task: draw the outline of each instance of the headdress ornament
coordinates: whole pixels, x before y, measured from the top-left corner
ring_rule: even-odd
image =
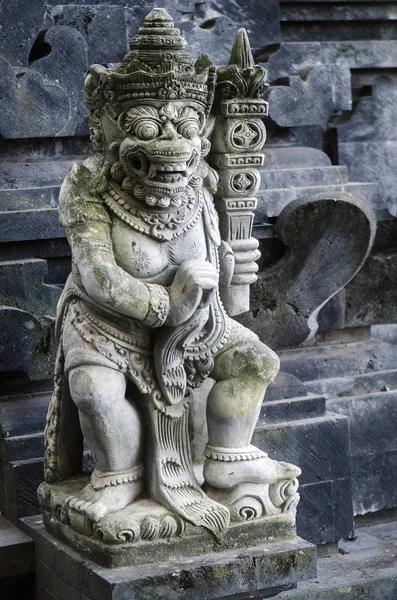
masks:
[[[201,56],[195,63],[185,49],[186,43],[165,9],[153,9],[146,18],[143,25],[130,42],[130,50],[115,70],[108,69],[100,65],[93,65],[86,80],[86,106],[92,111],[102,109],[105,104],[112,104],[120,113],[129,105],[140,103],[148,99],[159,100],[190,100],[202,105],[208,115],[212,105],[215,85],[215,70],[206,54]]]

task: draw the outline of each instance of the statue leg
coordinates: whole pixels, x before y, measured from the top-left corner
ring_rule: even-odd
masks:
[[[126,379],[123,374],[113,369],[102,366],[86,365],[71,369],[68,376],[71,396],[77,407],[83,435],[96,463],[90,482],[78,497],[69,498],[69,506],[96,521],[108,514],[124,508],[140,494],[143,488],[141,452],[142,448],[140,419],[137,410],[125,396],[126,390]]]
[[[209,441],[205,451],[204,477],[207,484],[214,488],[226,489],[242,483],[272,483],[279,479],[290,479],[298,476],[301,472],[296,466],[270,459],[267,454],[251,445],[251,439],[267,386],[275,377],[279,368],[279,360],[276,354],[257,339],[247,339],[230,346],[215,357],[215,366],[211,375],[216,381],[208,397],[207,414]]]

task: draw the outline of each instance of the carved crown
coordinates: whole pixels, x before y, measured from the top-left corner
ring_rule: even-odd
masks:
[[[116,69],[112,70],[99,65],[93,65],[86,80],[86,105],[91,111],[101,109],[107,103],[122,111],[126,105],[140,103],[146,99],[165,100],[173,100],[188,99],[200,104],[204,107],[206,114],[210,112],[213,100],[215,84],[215,70],[207,55],[203,55],[194,63],[185,48],[186,42],[165,9],[154,9],[149,13],[138,33],[130,40],[130,50]]]

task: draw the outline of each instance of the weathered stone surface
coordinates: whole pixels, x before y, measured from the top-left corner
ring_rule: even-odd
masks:
[[[351,109],[352,100],[351,93],[350,71],[348,67],[328,65],[313,66],[304,79],[298,76],[289,76],[289,86],[277,86],[271,89],[269,95],[269,115],[279,125],[285,127],[304,125],[327,124],[332,115],[341,111]]]
[[[397,119],[397,86],[390,81],[376,81],[372,87],[372,95],[362,98],[359,102],[350,120],[338,129],[338,146],[340,163],[348,166],[350,175],[355,181],[373,181],[378,183],[378,187],[380,202],[377,207],[388,207],[392,214],[396,213],[397,199],[395,192],[396,186],[396,172],[394,166],[397,159],[397,135],[394,128],[389,125]]]
[[[346,288],[346,325],[352,327],[364,325],[394,323],[397,319],[397,291],[396,287],[397,269],[397,253],[392,252],[388,253],[379,253],[370,255],[362,269]]]
[[[74,5],[60,4],[51,9],[50,14],[53,18],[55,26],[65,26],[78,31],[86,40],[88,51],[88,64],[117,63],[122,59],[128,47],[126,33],[125,11],[123,7],[114,5],[89,5],[85,3],[84,5],[72,4]],[[81,81],[77,88],[82,94],[83,86]]]
[[[386,391],[358,396],[349,396],[337,398],[330,398],[327,402],[328,409],[336,413],[350,416],[353,495],[354,510],[356,515],[395,507],[397,503],[397,492],[393,482],[397,468],[397,441],[395,435],[395,424],[397,417],[396,399],[397,395],[395,391]]]
[[[262,544],[255,549],[233,550],[220,551],[200,556],[193,554],[178,561],[170,561],[166,563],[110,570],[102,568],[87,560],[82,560],[80,556],[45,531],[41,519],[34,517],[24,520],[24,529],[32,535],[36,544],[37,572],[40,593],[44,594],[44,590],[54,594],[61,588],[66,600],[75,600],[80,593],[90,600],[95,600],[100,597],[117,598],[132,598],[160,600],[164,597],[165,590],[177,600],[188,597],[193,600],[224,598],[235,593],[236,589],[249,593],[275,589],[274,593],[295,585],[302,578],[314,575],[315,571],[313,546],[299,539]]]
[[[298,589],[284,592],[277,597],[281,600],[347,600],[395,600],[397,588],[396,550],[397,544],[397,528],[395,522],[357,529],[355,540],[339,542],[340,553],[334,552],[318,561],[318,576],[313,580],[300,584]]]
[[[26,0],[26,2],[2,2],[0,8],[1,37],[0,42],[0,54],[3,59],[10,64],[16,67],[27,67],[29,59],[30,51],[35,39],[42,27],[44,20],[46,9],[46,2],[43,0]],[[3,111],[5,107],[3,103]]]
[[[283,43],[271,54],[263,65],[267,71],[269,83],[276,84],[277,80],[281,78],[285,78],[303,73],[316,66],[320,66],[324,62],[328,61],[321,61],[321,46],[319,42],[307,43],[288,43]]]
[[[43,43],[48,44],[51,49],[50,54],[33,62],[34,70],[42,75],[47,81],[54,82],[67,93],[70,110],[68,119],[61,130],[57,131],[58,136],[74,135],[79,136],[88,134],[88,118],[84,103],[83,84],[89,64],[87,58],[87,44],[83,37],[75,28],[59,26],[48,28],[43,37]],[[106,33],[102,39],[106,39]]]
[[[322,195],[309,200],[291,202],[278,219],[277,228],[280,238],[290,250],[276,266],[260,274],[257,282],[252,286],[251,311],[239,316],[239,321],[249,326],[264,340],[274,348],[290,347],[309,339],[317,330],[317,316],[321,307],[348,282],[361,267],[372,245],[375,232],[375,222],[373,214],[368,205],[357,197],[346,195],[332,200]],[[304,233],[310,229],[310,237]]]
[[[262,544],[263,540],[274,541],[293,539],[295,535],[294,518],[291,513],[277,514],[265,518],[253,520],[248,524],[243,522],[233,523],[222,540],[215,538],[207,529],[183,523],[175,513],[144,496],[122,510],[107,515],[97,523],[81,519],[77,512],[71,512],[69,522],[54,519],[53,508],[65,505],[65,498],[78,493],[90,480],[89,475],[84,475],[53,486],[46,484],[41,485],[40,493],[44,522],[48,530],[90,559],[105,567],[132,567],[157,562],[167,562],[180,559],[191,554],[202,554],[232,549],[244,549]]]
[[[59,135],[68,120],[70,111],[68,95],[62,87],[55,82],[50,82],[43,78],[41,74],[33,69],[28,69],[20,74],[14,71],[9,64],[0,57],[0,94],[3,99],[3,111],[0,130],[0,135],[7,138],[54,136]]]
[[[397,40],[378,40],[373,39],[364,41],[356,40],[329,42],[321,41],[321,61],[324,63],[338,64],[345,65],[352,69],[385,68],[395,67],[397,63]]]
[[[34,594],[34,574],[35,568],[34,545],[33,540],[8,521],[2,515],[0,518],[0,581],[2,598],[5,600],[18,597],[33,598]]]
[[[353,529],[353,518],[351,484],[351,471],[349,451],[349,422],[347,418],[341,420],[339,416],[333,415],[317,416],[313,416],[296,421],[266,424],[260,420],[254,434],[255,443],[275,458],[283,457],[287,460],[294,460],[302,465],[302,474],[300,478],[301,499],[297,516],[297,533],[316,544],[334,541],[343,537],[351,537]],[[322,407],[317,403],[316,411]],[[265,407],[273,403],[265,403]],[[305,401],[302,397],[301,402]]]
[[[153,9],[130,43],[130,51],[116,69],[93,65],[85,82],[85,100],[90,113],[90,132],[94,155],[70,168],[61,187],[59,213],[72,249],[73,267],[56,310],[59,330],[54,382],[45,432],[45,481],[37,492],[48,530],[107,566],[125,566],[151,559],[157,559],[157,538],[166,539],[176,559],[183,554],[185,530],[188,545],[195,536],[194,526],[205,528],[212,545],[239,527],[239,543],[263,521],[260,536],[276,537],[286,521],[291,538],[295,518],[299,467],[273,460],[249,443],[265,389],[278,372],[278,357],[251,333],[229,318],[249,308],[249,286],[256,278],[257,241],[252,236],[253,213],[266,130],[262,121],[267,112],[265,71],[254,63],[246,31],[241,28],[234,41],[229,65],[218,69],[216,81],[207,57],[195,64],[184,49],[186,44],[165,9]],[[192,460],[187,395],[213,373],[215,382],[207,401],[208,442],[203,453],[203,476],[198,481]],[[83,438],[96,460],[90,475],[82,478]],[[80,15],[87,7],[69,6],[51,11],[57,28],[63,15]],[[208,163],[203,160],[210,150],[205,124],[212,104],[216,115]],[[216,196],[212,198],[215,176],[210,164],[219,174]],[[19,211],[7,212],[14,225]],[[139,411],[140,396],[144,398],[145,415]],[[224,405],[224,387],[228,390],[228,404]],[[250,535],[250,547],[260,543]]]
[[[46,261],[38,259],[33,259],[20,262],[14,261],[0,263],[0,278],[1,282],[0,303],[0,319],[1,323],[0,332],[0,360],[2,372],[20,370],[25,371],[33,379],[44,379],[50,377],[53,368],[54,352],[54,333],[53,329],[56,306],[60,293],[56,287],[43,285],[43,279],[47,272]]]

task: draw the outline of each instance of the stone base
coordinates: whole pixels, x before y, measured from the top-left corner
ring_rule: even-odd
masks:
[[[220,539],[215,538],[213,534],[205,528],[192,525],[149,498],[142,497],[124,509],[108,515],[96,523],[78,512],[67,507],[67,498],[71,495],[77,495],[89,481],[89,476],[85,475],[56,484],[43,483],[39,489],[39,497],[45,525],[54,536],[70,545],[81,554],[105,567],[126,567],[171,560],[182,559],[187,556],[256,546],[264,541],[273,542],[285,539],[294,539],[296,535],[295,522],[295,506],[299,498],[294,486],[289,486],[292,490],[286,512],[281,512],[254,519],[231,523],[225,535]]]
[[[37,565],[37,600],[97,600],[101,599],[156,600],[204,600],[214,600],[247,593],[253,598],[262,598],[275,596],[283,590],[292,589],[301,581],[316,576],[316,547],[295,536],[271,542],[260,543],[241,547],[203,553],[202,548],[193,541],[188,554],[186,546],[184,556],[138,566],[108,569],[88,560],[49,533],[45,528],[41,516],[27,517],[22,520],[23,528],[35,540]],[[163,540],[162,544],[168,547],[168,542]]]

